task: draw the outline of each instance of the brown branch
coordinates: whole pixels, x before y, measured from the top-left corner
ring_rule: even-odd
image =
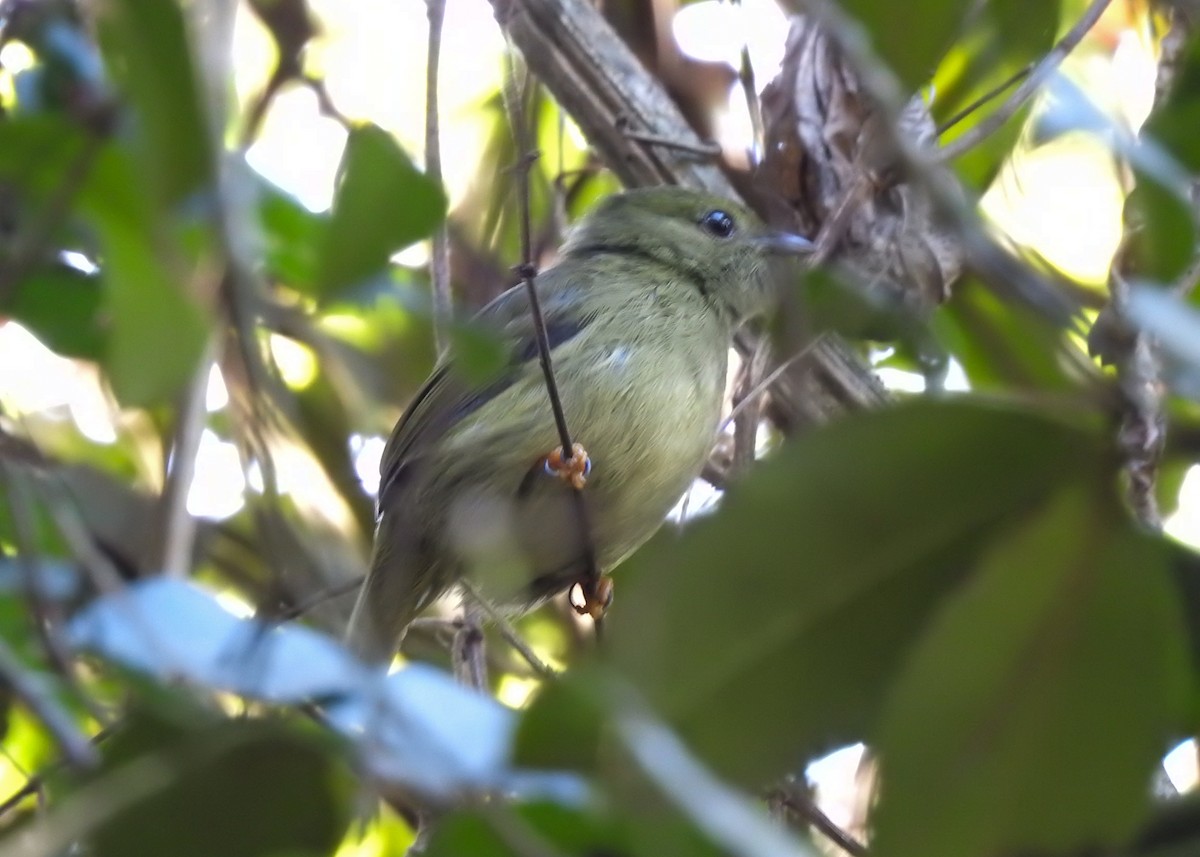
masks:
[[[1046,82],[1058,68],[1066,57],[1095,25],[1110,4],[1112,0],[1093,0],[1076,24],[1059,40],[1022,83],[996,110],[967,132],[939,150],[938,157],[943,162],[952,161],[981,143],[1008,121]]]
[[[694,157],[705,147],[659,82],[641,64],[588,0],[492,0],[497,16],[529,66],[575,121],[603,160],[626,186],[673,184],[700,189],[735,199],[740,197],[719,165]],[[826,421],[844,411],[878,406],[886,401],[886,392],[862,360],[836,336],[826,336],[805,361],[778,377],[773,387],[771,417],[786,431]],[[754,337],[744,332],[739,338],[739,349],[752,354]],[[645,142],[641,135],[672,141],[673,145]]]
[[[198,524],[197,520],[187,511],[187,499],[193,481],[199,449],[207,417],[206,402],[207,386],[214,357],[215,337],[210,337],[199,366],[180,400],[175,426],[170,469],[166,476],[158,510],[161,553],[158,559],[163,575],[183,579],[191,570],[192,551]]]
[[[796,815],[805,825],[815,829],[839,848],[853,857],[867,857],[868,851],[864,845],[834,822],[816,803],[801,786],[790,779],[783,784],[771,790],[767,796],[768,805]]]
[[[977,110],[1029,76],[1036,67],[1036,64],[1031,62],[1004,81],[978,97],[936,127],[936,133],[939,137],[969,116]]]

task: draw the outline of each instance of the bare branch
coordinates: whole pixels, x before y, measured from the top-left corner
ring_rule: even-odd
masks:
[[[78,769],[92,768],[99,763],[99,757],[89,738],[80,731],[70,713],[64,709],[54,697],[44,682],[26,670],[6,643],[0,638],[0,679],[46,728],[59,746],[67,763]]]
[[[429,178],[440,186],[443,180],[442,174],[439,129],[438,90],[440,47],[446,0],[426,0],[429,25],[426,80],[425,168]],[[447,347],[447,336],[452,313],[449,255],[449,242],[446,223],[442,222],[432,236],[432,252],[430,266],[433,303],[435,341],[439,355],[443,355]]]
[[[198,523],[187,511],[187,499],[195,472],[196,460],[206,420],[206,400],[207,386],[215,352],[215,337],[211,337],[189,387],[184,391],[178,411],[171,453],[171,468],[166,478],[159,509],[162,538],[161,568],[166,577],[185,578],[190,570],[192,550]]]
[[[1093,0],[1078,21],[1053,47],[1018,87],[1001,105],[978,124],[938,151],[938,157],[943,162],[953,161],[984,141],[1010,119],[1049,79],[1069,54],[1095,25],[1110,4],[1112,0]]]

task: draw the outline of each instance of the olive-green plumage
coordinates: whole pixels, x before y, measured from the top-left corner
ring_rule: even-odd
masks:
[[[804,239],[772,232],[743,207],[717,196],[667,187],[626,192],[605,199],[573,228],[556,264],[536,277],[561,399],[571,435],[587,449],[592,466],[584,493],[599,567],[607,572],[649,538],[699,472],[710,453],[721,410],[730,340],[738,323],[768,307],[772,287],[763,269],[769,252],[806,250]],[[436,368],[398,423],[383,453],[374,557],[347,632],[351,647],[370,660],[390,659],[411,619],[464,575],[496,603],[525,609],[573,584],[585,567],[569,485],[543,471],[542,459],[560,444],[537,354],[534,328],[524,287],[518,285],[485,307],[477,318],[511,342],[511,364],[496,378],[473,386],[457,374],[450,359]]]

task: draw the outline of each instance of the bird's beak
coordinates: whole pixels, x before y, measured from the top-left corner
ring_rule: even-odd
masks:
[[[784,255],[805,255],[815,251],[815,245],[809,240],[793,233],[778,231],[771,231],[751,239],[754,244],[766,252]]]

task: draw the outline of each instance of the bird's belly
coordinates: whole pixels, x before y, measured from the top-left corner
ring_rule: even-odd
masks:
[[[479,421],[476,430],[485,434],[461,433],[447,444],[434,478],[444,486],[433,494],[456,497],[442,520],[440,538],[460,568],[494,603],[533,602],[569,587],[585,568],[585,543],[590,540],[600,569],[607,571],[652,536],[700,471],[711,450],[724,391],[725,354],[675,356],[616,345],[610,351],[611,363],[600,363],[590,372],[559,378],[559,390],[571,437],[586,448],[592,467],[583,490],[588,536],[583,536],[574,491],[562,480],[543,471],[542,458],[561,445],[540,375],[529,375],[515,394],[546,402],[544,422],[534,429],[502,429],[493,421]],[[482,469],[463,470],[462,462],[480,460],[465,449],[480,443],[498,452]],[[631,383],[649,370],[654,384]],[[655,361],[653,366],[635,365],[637,360]]]
[[[653,368],[659,381],[648,389],[625,382],[620,372],[599,372],[575,389],[563,389],[563,402],[572,436],[586,448],[592,465],[583,494],[587,511],[588,527],[599,566],[607,571],[652,536],[696,477],[711,451],[724,390],[724,359],[711,361],[661,361]],[[582,542],[578,525],[578,513],[568,487],[552,476],[538,475],[537,486],[518,505],[518,531],[535,578],[559,573],[578,574]],[[635,351],[624,356],[631,361],[639,358]]]

